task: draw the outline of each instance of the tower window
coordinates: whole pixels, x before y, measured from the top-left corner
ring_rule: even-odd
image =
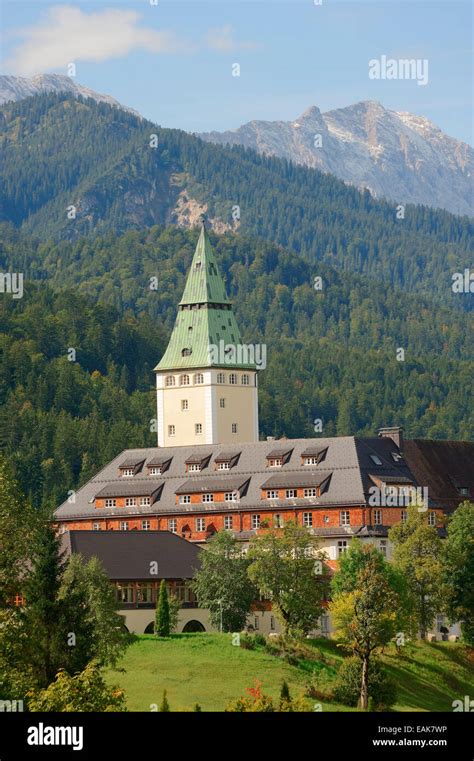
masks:
[[[217,383],[220,384],[224,384],[225,382],[225,374],[223,373],[218,373],[217,376]]]
[[[171,375],[167,376],[166,375],[165,384],[167,387],[174,386],[175,386],[175,377]]]
[[[232,433],[236,434],[238,429],[237,423],[232,423],[231,425],[231,429]]]
[[[183,348],[181,352],[181,354],[183,357],[191,355],[192,351],[190,348]]]
[[[202,424],[200,423],[196,423],[195,426],[195,434],[197,435],[201,435],[202,433]]]
[[[184,411],[188,410],[189,408],[189,403],[187,399],[183,399],[182,401],[181,399],[181,410]]]
[[[175,435],[176,432],[175,425],[169,425],[168,428],[168,434],[170,437]]]
[[[225,408],[226,404],[225,406],[225,398],[220,398],[220,408]]]
[[[229,383],[232,385],[236,385],[237,383],[237,374],[233,373],[232,372],[229,376]]]
[[[204,377],[202,373],[199,373],[194,375],[194,384],[198,385],[204,383]]]
[[[249,375],[247,374],[243,374],[242,377],[242,385],[249,385]]]
[[[190,385],[190,379],[188,374],[180,376],[180,385]]]

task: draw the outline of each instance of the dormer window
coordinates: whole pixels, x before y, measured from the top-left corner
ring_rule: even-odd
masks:
[[[195,268],[196,270],[200,270],[201,268],[201,262],[199,261],[198,260],[195,264]]]
[[[111,508],[116,507],[116,499],[114,498],[109,498],[105,499],[105,507],[107,508]]]
[[[190,356],[192,352],[193,351],[189,348],[183,348],[181,352],[182,357]]]
[[[398,452],[391,452],[391,456],[395,463],[399,464],[397,463],[403,462],[403,456]]]
[[[199,472],[201,471],[201,467],[200,463],[193,463],[188,466],[188,472]]]
[[[316,465],[323,461],[326,457],[328,449],[327,447],[321,450],[316,448],[311,447],[304,450],[301,455],[302,459],[302,464],[305,466]]]
[[[231,451],[225,452],[225,451],[217,455],[215,459],[215,470],[229,470],[235,466],[238,462],[240,457],[241,451]]]
[[[220,470],[229,470],[230,468],[230,462],[228,461],[224,461],[226,462],[218,462],[217,465],[217,469]]]
[[[459,494],[462,496],[469,496],[469,488],[466,486],[459,486],[458,489]]]
[[[197,472],[201,471],[208,466],[211,454],[201,455],[203,456],[196,455],[192,456],[187,459],[185,463],[187,472]]]
[[[278,490],[267,490],[266,493],[266,498],[269,499],[278,499],[279,493],[278,495]]]
[[[144,458],[137,458],[129,457],[128,459],[122,462],[119,466],[119,475],[122,477],[132,477],[141,471],[144,463]]]
[[[122,478],[123,477],[132,477],[134,474],[134,469],[132,468],[123,468],[121,471]]]
[[[162,471],[160,466],[153,466],[148,469],[149,475],[160,475]]]
[[[148,475],[152,476],[161,475],[169,468],[172,458],[170,457],[166,459],[158,456],[151,459],[147,464]]]
[[[293,449],[286,450],[282,449],[277,450],[273,450],[267,455],[266,460],[267,458],[268,467],[280,467],[287,463],[291,456]]]

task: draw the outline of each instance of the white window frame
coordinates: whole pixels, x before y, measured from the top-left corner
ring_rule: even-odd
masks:
[[[204,384],[204,376],[202,373],[198,373],[194,375],[193,381],[195,385],[200,385]]]
[[[217,383],[220,384],[225,384],[226,380],[225,377],[225,373],[218,373],[217,376]]]
[[[150,467],[149,468],[149,475],[160,475],[161,473],[161,467],[159,466],[152,466]]]
[[[177,533],[177,519],[175,518],[170,518],[172,519],[168,519],[167,526],[168,524],[168,530],[172,533]]]
[[[165,387],[171,387],[176,385],[176,380],[174,376],[170,375],[167,375],[165,379]]]
[[[348,548],[348,544],[347,540],[338,540],[337,545],[337,549],[338,557],[342,557],[341,556]]]
[[[120,521],[119,525],[119,529],[122,531],[128,531],[129,529],[129,525],[128,521]]]
[[[313,498],[317,497],[317,488],[313,487],[307,487],[309,488],[305,488],[303,493],[305,498]]]
[[[142,520],[141,523],[141,530],[145,531],[149,531],[151,526],[151,524],[150,520]]]
[[[195,435],[202,435],[203,431],[203,428],[202,423],[196,423],[195,426]]]
[[[151,502],[151,498],[148,496],[144,496],[140,498],[140,506],[150,506]]]
[[[201,496],[201,501],[204,503],[210,503],[214,502],[214,494],[212,493],[203,493]]]
[[[350,526],[350,511],[348,510],[341,510],[339,514],[339,521],[340,521],[339,525],[342,526]]]
[[[313,525],[313,513],[311,512],[304,512],[303,515],[303,526],[308,527],[312,527]]]
[[[261,517],[260,514],[253,514],[251,517],[251,525],[252,529],[256,530],[256,529],[260,528]]]
[[[428,525],[434,527],[436,526],[437,522],[437,516],[435,511],[429,511],[428,514]]]
[[[136,501],[136,497],[126,497],[125,500],[125,507],[135,507],[137,503]]]
[[[288,499],[293,499],[297,497],[297,490],[293,488],[289,488],[291,489],[286,489],[285,494],[285,498]]]
[[[181,402],[181,411],[188,411],[189,409],[189,400],[187,399],[182,399]]]
[[[117,503],[117,502],[116,498],[105,498],[105,507],[108,508],[116,507]]]
[[[191,502],[191,495],[187,494],[184,494],[179,496],[179,503],[182,504],[190,504]]]
[[[269,499],[278,499],[279,497],[278,490],[266,490],[266,498]]]
[[[217,463],[217,469],[220,470],[229,470],[230,468],[230,462],[228,461],[222,461]]]
[[[182,375],[181,375],[179,380],[180,382],[180,386],[189,386],[190,384],[190,378],[188,374],[184,374]]]
[[[170,437],[174,437],[176,433],[176,429],[175,425],[171,424],[172,425],[168,425],[168,436]]]
[[[123,477],[132,477],[134,474],[134,469],[133,467],[131,468],[123,468],[121,471],[122,478]]]
[[[206,522],[205,518],[201,517],[199,517],[195,519],[195,530],[198,532],[205,532],[206,530]]]
[[[235,373],[230,373],[229,376],[229,385],[237,385],[238,383],[238,375]]]
[[[100,525],[100,523],[96,522],[94,522],[93,525],[93,530],[98,531],[100,531],[101,530]]]
[[[377,508],[378,509],[374,509],[373,516],[373,521],[374,525],[383,525],[383,513],[381,509]]]
[[[227,515],[225,516],[224,517],[224,530],[232,530],[233,528],[233,516],[231,515]]]
[[[236,491],[232,491],[234,492],[225,492],[224,495],[224,501],[227,502],[238,502],[238,495]]]

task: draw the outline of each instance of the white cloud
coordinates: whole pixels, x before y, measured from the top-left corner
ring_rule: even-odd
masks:
[[[14,74],[27,76],[35,73],[64,68],[69,62],[87,61],[100,62],[113,58],[121,57],[135,50],[143,50],[153,53],[191,52],[192,46],[179,40],[171,33],[158,31],[138,25],[141,17],[136,11],[108,9],[88,14],[76,7],[62,5],[50,8],[45,18],[39,25],[28,27],[18,30],[21,41],[14,50],[11,56],[5,63],[5,70]]]
[[[218,28],[210,29],[206,36],[206,40],[209,47],[219,52],[231,52],[240,49],[254,49],[258,46],[252,42],[238,42],[233,36],[233,29],[231,25],[228,24]]]

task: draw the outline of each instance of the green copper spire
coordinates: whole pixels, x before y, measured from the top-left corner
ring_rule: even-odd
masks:
[[[234,368],[247,369],[255,369],[255,365],[242,362],[242,354],[238,354],[240,361],[226,361],[224,346],[242,346],[242,340],[223,281],[218,270],[215,256],[203,221],[201,230],[182,298],[179,304],[177,316],[168,346],[155,371],[159,372],[184,369],[215,367],[225,367],[230,370]],[[219,351],[210,347],[216,347]]]

